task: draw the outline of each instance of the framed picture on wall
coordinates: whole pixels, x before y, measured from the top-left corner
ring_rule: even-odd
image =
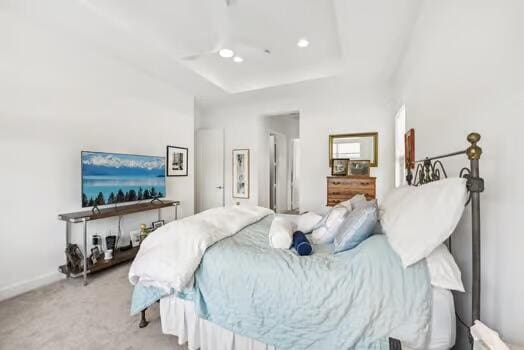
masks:
[[[188,149],[183,147],[171,146],[167,146],[166,165],[166,174],[168,177],[177,176],[188,176]]]
[[[233,198],[249,198],[250,177],[249,158],[249,149],[234,149],[232,152],[232,169],[233,181],[232,188],[233,192],[232,194]]]
[[[407,131],[405,135],[405,168],[408,169],[414,169],[415,167],[415,131],[413,128]]]

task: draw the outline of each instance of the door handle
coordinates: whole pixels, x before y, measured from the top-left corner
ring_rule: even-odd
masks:
[[[219,189],[223,189],[223,186],[218,186],[215,188]]]

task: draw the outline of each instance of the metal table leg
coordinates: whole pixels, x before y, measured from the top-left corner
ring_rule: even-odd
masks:
[[[178,204],[176,204],[175,207],[175,220],[179,219],[178,218]]]
[[[68,220],[66,223],[66,249],[69,247],[70,243],[70,236],[71,224]],[[68,267],[68,263],[67,254],[66,256],[66,265],[65,263],[66,269],[66,278],[70,278],[70,272]]]
[[[83,247],[84,262],[83,267],[83,285],[86,286],[87,284],[87,222],[85,218],[83,220],[83,238],[84,242]]]

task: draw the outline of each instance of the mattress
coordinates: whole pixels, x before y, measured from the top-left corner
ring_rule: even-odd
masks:
[[[267,345],[253,339],[232,332],[198,317],[192,301],[180,299],[173,294],[160,299],[160,314],[163,333],[177,336],[180,346],[187,343],[190,350],[200,349],[205,350],[276,350],[273,346]],[[424,348],[430,350],[446,350],[451,348],[455,343],[456,336],[454,303],[452,293],[448,290],[433,287],[432,292],[433,297],[432,312],[428,345]],[[408,344],[403,343],[403,349],[412,350]]]

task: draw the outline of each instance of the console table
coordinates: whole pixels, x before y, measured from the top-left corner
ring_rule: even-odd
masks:
[[[70,243],[71,224],[83,223],[83,272],[79,274],[73,274],[69,271],[66,257],[66,264],[59,267],[59,271],[65,273],[67,277],[78,277],[82,276],[84,285],[87,285],[87,274],[103,270],[110,267],[130,260],[134,258],[138,251],[138,246],[125,251],[119,251],[115,248],[113,259],[109,260],[100,260],[88,270],[87,265],[88,254],[87,251],[87,225],[89,221],[121,216],[136,213],[154,210],[158,210],[158,219],[161,220],[161,208],[174,207],[175,211],[175,221],[178,216],[178,211],[179,201],[159,200],[149,202],[103,208],[98,211],[89,210],[60,214],[58,215],[58,219],[66,222],[66,249]]]

